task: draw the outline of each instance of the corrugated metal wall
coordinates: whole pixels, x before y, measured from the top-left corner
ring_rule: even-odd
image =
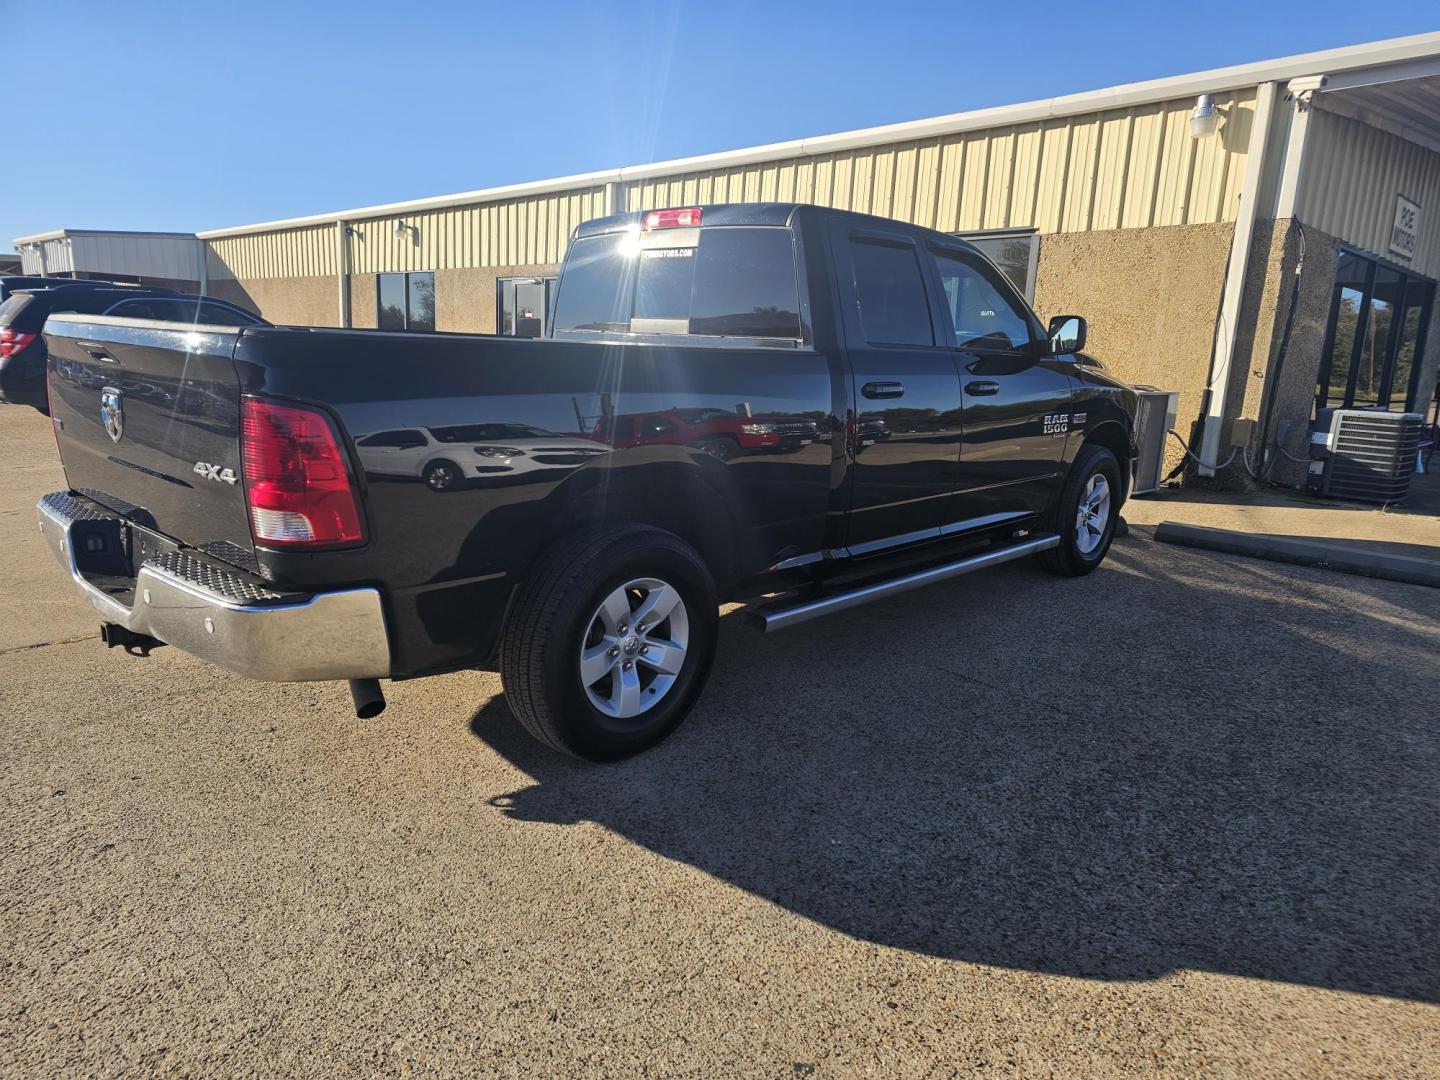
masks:
[[[320,225],[267,233],[258,233],[206,240],[209,277],[213,279],[233,278],[242,280],[285,277],[330,276],[338,274],[334,225]]]
[[[767,200],[808,202],[896,218],[947,231],[1032,227],[1047,233],[1232,221],[1236,215],[1255,98],[1253,89],[1217,98],[1226,118],[1217,138],[1192,139],[1188,127],[1194,98],[934,139],[870,147],[812,158],[771,162],[629,183],[624,202],[631,210],[696,203]]]
[[[546,264],[560,262],[572,231],[580,222],[606,214],[605,188],[597,187],[474,206],[451,208],[355,222],[350,240],[351,270],[358,273]],[[396,234],[397,221],[407,226],[402,236]]]
[[[349,243],[350,272],[360,273],[559,263],[572,231],[582,221],[606,214],[605,188],[592,188],[474,206],[451,208],[350,222]],[[335,275],[338,270],[334,225],[321,225],[207,240],[211,278],[257,279]],[[397,233],[396,222],[405,224],[404,233]]]
[[[1318,110],[1311,117],[1298,215],[1303,222],[1379,256],[1396,259],[1388,250],[1398,194],[1421,205],[1421,226],[1412,268],[1429,277],[1440,277],[1440,154],[1349,118]]]
[[[37,246],[38,250],[31,250],[28,246],[20,250],[23,273],[33,275],[70,273],[75,269],[71,246],[66,238],[60,237],[39,242]]]
[[[197,241],[194,237],[136,233],[115,233],[71,231],[65,236],[42,241],[44,259],[42,264],[41,251],[21,250],[23,272],[29,274],[49,274],[79,273],[132,275],[149,279],[196,281],[199,276]]]
[[[97,233],[93,234],[76,233],[70,238],[75,266],[78,271],[101,273],[114,272],[154,279],[197,281],[199,277],[197,242],[192,236],[175,237]]]
[[[1254,105],[1253,88],[1217,98],[1226,118],[1217,137],[1195,140],[1187,129],[1193,98],[940,138],[633,181],[623,185],[622,205],[637,209],[710,202],[805,201],[902,219],[947,231],[1032,227],[1048,233],[1232,221],[1235,217]],[[352,273],[549,264],[560,261],[570,233],[580,222],[607,213],[603,185],[578,190],[352,222],[349,246]],[[247,279],[336,274],[334,226],[320,225],[208,240],[211,276]],[[397,220],[408,227],[397,235]]]

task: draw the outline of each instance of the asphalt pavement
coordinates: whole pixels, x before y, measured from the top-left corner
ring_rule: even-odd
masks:
[[[34,500],[64,485],[44,418],[0,406],[0,1072],[7,1076],[115,1075],[894,1076],[1436,1076],[1440,1019],[1440,590],[1123,539],[1090,578],[1062,582],[1024,564],[1003,567],[764,638],[726,612],[714,677],[695,715],[662,748],[615,767],[565,762],[529,742],[513,725],[496,675],[464,673],[386,687],[391,706],[379,720],[356,721],[343,684],[267,685],[244,681],[166,648],[143,660],[103,649],[89,608],[72,594],[35,528]]]

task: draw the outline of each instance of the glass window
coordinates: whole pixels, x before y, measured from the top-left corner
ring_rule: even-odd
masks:
[[[377,326],[382,329],[407,329],[413,331],[432,331],[436,330],[435,309],[435,277],[433,272],[413,272],[409,273],[383,273],[377,275]]]
[[[1411,386],[1426,346],[1424,334],[1435,292],[1435,282],[1411,276],[1407,271],[1351,251],[1342,251],[1337,263],[1317,407],[1386,407],[1400,411],[1411,405]]]
[[[768,338],[801,338],[798,283],[796,275],[793,236],[787,228],[714,228],[702,231],[701,256],[695,268],[694,286],[689,310],[690,330],[692,334]]]
[[[769,227],[714,227],[698,229],[698,239],[685,244],[678,229],[675,244],[666,246],[663,234],[652,234],[646,242],[638,244],[633,234],[616,234],[578,239],[570,250],[556,300],[555,323],[556,330],[608,331],[795,340],[801,336],[793,238],[788,229]]]
[[[510,423],[483,423],[455,425],[432,428],[431,432],[438,441],[444,443],[465,443],[492,440],[549,438],[562,438],[554,432],[527,425]]]
[[[1344,404],[1350,370],[1368,286],[1371,262],[1344,251],[1338,262],[1332,297],[1332,327],[1330,348],[1326,357],[1326,372],[1322,381],[1325,388],[1320,406]]]
[[[1417,368],[1416,361],[1419,350],[1424,347],[1423,332],[1427,319],[1427,315],[1433,304],[1435,284],[1411,279],[1406,288],[1403,313],[1398,324],[1399,339],[1395,353],[1387,400],[1388,408],[1394,411],[1408,411],[1419,406],[1418,402],[1412,405],[1410,392]]]
[[[168,317],[158,313],[155,304],[147,300],[134,300],[122,302],[109,309],[106,314],[118,317],[148,319],[160,319]]]
[[[17,318],[24,309],[32,303],[33,298],[30,294],[18,293],[6,299],[0,306],[0,327],[7,327],[14,326],[24,330]]]
[[[1358,352],[1354,359],[1352,404],[1356,407],[1371,407],[1378,404],[1389,351],[1390,337],[1396,306],[1402,301],[1404,280],[1399,272],[1384,266],[1376,270],[1370,298],[1369,316],[1361,333]]]
[[[936,253],[936,261],[947,308],[951,312],[956,347],[998,351],[1013,351],[1027,348],[1031,342],[1031,330],[1028,318],[980,266],[958,255]]]
[[[852,237],[849,244],[850,261],[863,330],[867,341],[873,344],[934,345],[927,300],[916,250],[909,243],[889,243]]]
[[[258,321],[253,317],[240,310],[225,305],[207,302],[199,305],[200,321],[211,325],[232,326],[244,326],[253,325]]]
[[[627,255],[626,244],[634,239],[624,232],[579,238],[572,244],[561,276],[557,295],[555,324],[557,329],[628,332],[630,317],[628,306],[635,260]]]
[[[413,331],[434,331],[436,327],[435,318],[435,277],[433,272],[407,273],[407,297],[408,301],[406,327]]]
[[[427,446],[427,441],[420,431],[412,429],[402,429],[376,433],[358,440],[357,446],[368,448],[386,448],[409,449]]]
[[[632,320],[678,321],[686,326],[668,332],[688,333],[688,317],[695,280],[695,268],[698,246],[684,247],[650,247],[639,251]],[[632,330],[644,332],[642,328],[632,326]],[[666,330],[655,328],[659,333]]]
[[[383,273],[378,275],[378,327],[382,329],[405,329],[405,309],[406,295],[404,274]]]
[[[1029,302],[1033,302],[1035,282],[1034,273],[1038,248],[1038,238],[1034,233],[999,235],[991,234],[969,235],[957,233],[980,251],[996,268],[1000,270],[1020,294]]]
[[[497,332],[506,336],[537,337],[542,336],[551,304],[556,277],[512,277],[499,279],[497,301]]]

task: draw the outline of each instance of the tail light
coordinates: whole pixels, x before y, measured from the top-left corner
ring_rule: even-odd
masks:
[[[357,492],[336,431],[323,412],[246,397],[242,402],[242,457],[244,484],[248,501],[252,536],[257,544],[283,548],[312,548],[356,543],[365,539]]]
[[[24,351],[35,338],[37,334],[18,331],[9,327],[0,329],[0,359],[6,359],[17,355]]]
[[[697,227],[702,224],[702,208],[684,208],[649,211],[645,216],[642,228],[646,231],[669,228]]]

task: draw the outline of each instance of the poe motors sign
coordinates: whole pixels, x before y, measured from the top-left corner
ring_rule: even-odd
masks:
[[[1413,260],[1416,253],[1421,207],[1403,196],[1397,195],[1394,218],[1388,252],[1408,262]]]

